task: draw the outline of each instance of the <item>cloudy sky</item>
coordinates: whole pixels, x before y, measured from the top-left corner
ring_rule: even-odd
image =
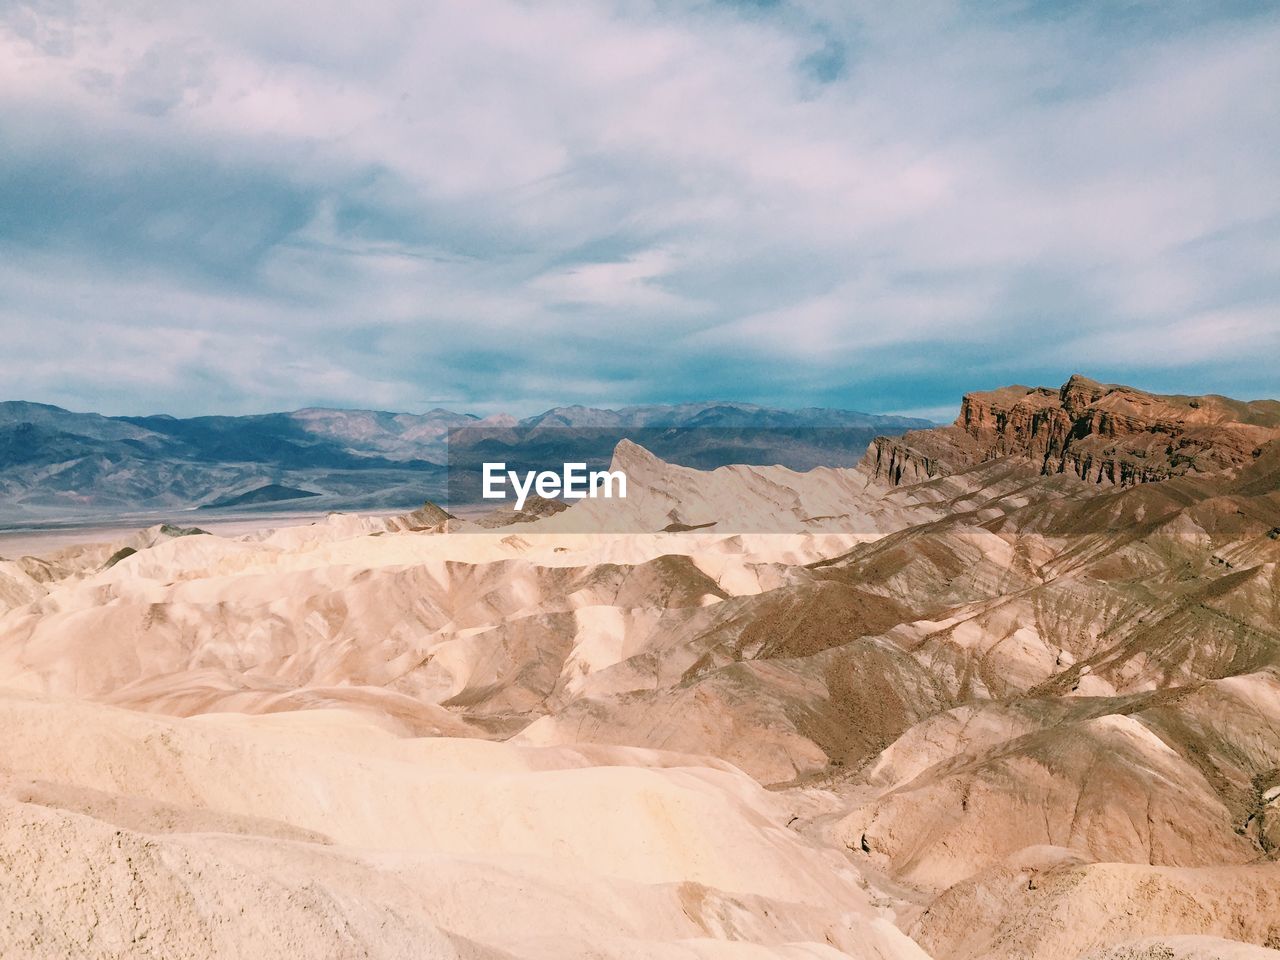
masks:
[[[111,413],[244,413],[320,404],[417,410],[432,406],[525,413],[562,403],[611,404],[729,398],[786,406],[823,405],[950,417],[962,391],[1014,382],[1059,383],[1072,371],[1164,390],[1280,396],[1280,9],[1273,3],[1101,3],[616,0],[371,0],[364,2],[0,0],[0,395]]]

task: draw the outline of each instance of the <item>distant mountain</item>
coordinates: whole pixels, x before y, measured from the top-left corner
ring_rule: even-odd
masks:
[[[201,509],[217,509],[267,503],[272,503],[309,498],[319,495],[314,492],[285,486],[278,484],[268,484],[237,496],[230,497],[207,504]]]
[[[125,422],[169,438],[188,447],[193,454],[203,459],[275,463],[290,467],[339,467],[365,466],[365,459],[374,458],[388,464],[420,460],[432,463],[444,463],[444,441],[449,430],[463,425],[484,422],[473,416],[437,410],[421,415],[355,410],[350,411],[312,408],[294,412],[235,417],[214,416],[180,419],[164,416],[120,418]]]
[[[620,428],[707,427],[720,428],[864,428],[888,431],[928,428],[934,425],[929,421],[906,417],[876,415],[825,408],[805,408],[797,410],[779,410],[744,403],[711,402],[673,405],[646,405],[625,407],[615,410],[576,406],[558,407],[519,422],[527,430],[543,427],[595,428],[599,429]]]
[[[829,461],[837,466],[858,461],[872,437],[932,426],[928,421],[822,409],[785,411],[738,403],[708,403],[599,409],[577,406],[556,408],[520,421],[505,414],[486,418],[439,409],[420,414],[315,408],[251,416],[211,416],[181,419],[169,416],[113,417],[68,411],[52,405],[0,401],[0,522],[12,524],[216,508],[303,509],[394,509],[418,505],[426,498],[446,500],[450,431],[455,431],[455,453],[471,435],[477,444],[495,444],[499,452],[517,448],[531,458],[566,455],[606,464],[617,440],[646,430],[645,443],[673,462],[706,468],[732,462],[781,463],[801,469]],[[314,495],[287,499],[259,494],[261,490],[303,490]]]

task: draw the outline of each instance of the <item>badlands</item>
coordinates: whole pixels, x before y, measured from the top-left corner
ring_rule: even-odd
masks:
[[[1280,403],[1153,395],[1076,377],[1059,389],[1015,387],[967,396],[955,425],[876,440],[856,469],[730,467],[704,472],[668,464],[624,440],[614,458],[629,479],[628,499],[541,505],[485,523],[457,520],[433,505],[400,517],[331,516],[321,523],[229,536],[158,526],[122,539],[0,561],[0,956],[7,958],[523,958],[1008,960],[1280,960]]]

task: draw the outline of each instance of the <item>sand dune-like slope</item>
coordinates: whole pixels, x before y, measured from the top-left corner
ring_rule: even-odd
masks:
[[[832,851],[815,848],[787,829],[782,805],[732,767],[652,751],[522,747],[465,738],[399,738],[346,711],[310,711],[255,718],[236,715],[167,720],[80,702],[7,694],[0,697],[0,717],[12,743],[0,763],[0,849],[4,850],[1,939],[6,956],[570,957],[920,957],[919,951],[870,905],[853,869]]]

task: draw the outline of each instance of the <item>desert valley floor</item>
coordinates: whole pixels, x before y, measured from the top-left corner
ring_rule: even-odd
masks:
[[[0,956],[7,958],[469,958],[1007,960],[1280,960],[1280,404],[1152,395],[1075,378],[1059,389],[1011,388],[967,397],[956,425],[875,441],[858,468],[725,467],[708,473],[668,464],[625,441],[614,456],[633,484],[628,499],[506,515],[501,526],[455,520],[434,506],[397,517],[334,515],[318,523],[223,535],[168,526],[0,564]]]

